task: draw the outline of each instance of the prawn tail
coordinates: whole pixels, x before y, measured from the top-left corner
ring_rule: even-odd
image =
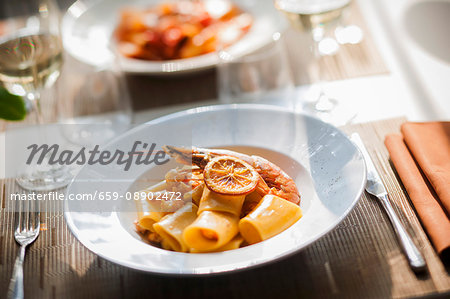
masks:
[[[205,154],[200,152],[194,147],[190,148],[178,147],[167,145],[162,146],[162,148],[170,157],[174,158],[176,162],[187,165],[191,165],[194,164],[202,168],[204,168],[207,162],[205,158]]]
[[[166,153],[171,157],[175,159],[176,162],[183,164],[190,165],[192,160],[192,149],[185,148],[181,147],[176,147],[168,145],[161,146],[165,153]]]

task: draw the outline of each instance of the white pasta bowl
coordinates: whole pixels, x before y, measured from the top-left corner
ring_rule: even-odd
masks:
[[[158,148],[165,144],[204,147],[239,147],[244,153],[261,155],[277,164],[294,179],[301,194],[301,206],[304,216],[285,231],[263,242],[230,251],[199,254],[172,252],[146,244],[135,231],[133,222],[137,216],[135,200],[127,200],[127,194],[149,185],[150,181],[165,177],[164,173],[176,164],[172,162],[161,166],[151,165],[140,167],[132,167],[126,172],[121,165],[85,165],[68,188],[66,198],[71,194],[99,194],[103,192],[116,192],[117,200],[66,201],[65,216],[69,227],[78,240],[94,253],[117,264],[136,269],[154,273],[188,275],[228,272],[274,261],[298,251],[317,240],[338,225],[356,204],[362,193],[366,178],[366,172],[363,157],[347,136],[333,126],[312,117],[272,106],[254,105],[223,105],[197,108],[165,116],[132,129],[110,143],[106,148],[127,151],[136,140],[150,143],[155,142]]]

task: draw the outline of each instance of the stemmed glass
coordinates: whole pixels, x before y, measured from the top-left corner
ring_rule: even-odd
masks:
[[[56,87],[57,93],[60,99],[58,103],[58,114],[59,122],[63,124],[64,137],[71,143],[75,145],[88,146],[101,145],[130,128],[132,117],[132,107],[125,75],[122,71],[115,53],[110,59],[106,59],[104,64],[93,66],[77,61],[66,52],[64,59],[65,63],[62,70],[61,75]]]
[[[347,123],[353,119],[355,114],[351,108],[345,106],[335,99],[327,95],[323,88],[323,76],[320,61],[323,56],[328,55],[333,55],[339,48],[339,44],[332,38],[326,37],[333,27],[337,26],[343,13],[350,4],[350,0],[274,0],[275,7],[284,13],[294,28],[308,31],[312,41],[312,50],[317,70],[315,81],[310,93],[310,100],[303,107],[305,111],[314,115],[327,122],[339,125]]]
[[[62,64],[62,46],[59,28],[59,10],[54,0],[15,0],[13,1],[1,1],[0,6],[0,83],[11,93],[22,96],[26,99],[29,112],[33,111],[36,115],[38,124],[42,124],[43,120],[40,105],[40,95],[43,89],[51,87],[58,77]],[[17,178],[17,183],[27,190],[52,190],[66,185],[70,179],[70,174],[62,168],[51,167],[46,169],[42,167],[28,171]]]
[[[247,103],[270,104],[291,107],[293,106],[292,98],[291,94],[294,90],[294,86],[287,55],[282,37],[279,32],[273,32],[271,37],[264,41],[262,46],[256,50],[245,53],[239,53],[239,51],[234,51],[232,47],[225,47],[217,51],[219,60],[218,69],[218,94],[220,102],[225,104],[236,103]]]

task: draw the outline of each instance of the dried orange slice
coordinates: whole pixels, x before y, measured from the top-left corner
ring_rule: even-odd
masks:
[[[233,195],[240,195],[249,193],[255,189],[258,183],[259,175],[253,167],[239,158],[228,156],[220,156],[211,160],[206,166],[204,170],[204,180],[207,186],[211,191],[222,194]]]

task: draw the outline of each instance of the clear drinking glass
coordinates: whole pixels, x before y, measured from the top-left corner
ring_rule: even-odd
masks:
[[[311,38],[312,44],[312,49],[317,71],[314,80],[315,82],[311,88],[310,97],[303,108],[307,112],[312,114],[327,122],[337,125],[341,125],[349,122],[354,118],[355,114],[351,108],[345,106],[337,100],[326,94],[323,88],[324,81],[320,61],[323,56],[335,54],[339,48],[338,42],[334,39],[328,36],[331,31],[339,25],[339,20],[349,5],[351,0],[274,0],[275,7],[284,13],[294,28],[308,32]]]
[[[56,88],[60,101],[58,102],[59,122],[64,124],[64,135],[71,143],[83,146],[100,145],[105,143],[130,128],[132,117],[131,103],[124,74],[121,70],[117,59],[112,58],[103,64],[94,66],[85,64],[66,54],[64,67]]]
[[[22,96],[26,99],[28,110],[36,115],[37,123],[41,125],[44,121],[40,107],[40,95],[43,90],[51,87],[59,76],[63,59],[59,23],[59,10],[54,0],[15,0],[13,1],[1,1],[0,6],[0,83],[11,93]],[[65,186],[71,180],[71,175],[62,168],[43,168],[29,169],[17,178],[17,182],[24,188],[30,190],[50,190]]]
[[[293,98],[290,94],[294,91],[294,86],[284,42],[279,32],[275,32],[267,42],[263,46],[256,50],[248,53],[243,53],[239,51],[234,51],[232,47],[222,49],[217,52],[219,57],[218,72],[218,96],[221,103],[251,103],[272,104],[291,108],[294,103]]]

